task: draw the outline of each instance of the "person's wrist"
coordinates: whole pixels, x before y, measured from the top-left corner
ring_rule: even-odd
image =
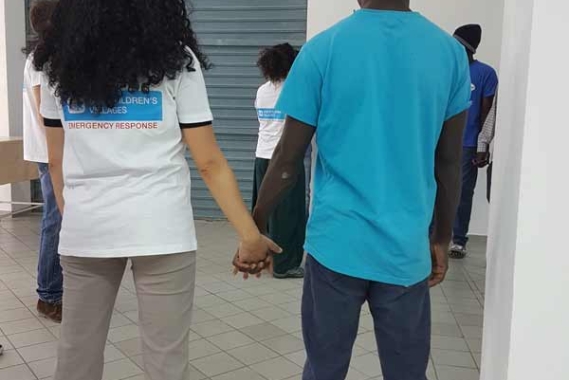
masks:
[[[447,234],[442,235],[437,233],[437,231],[435,231],[431,237],[430,241],[431,245],[443,246],[444,247],[449,247],[451,242],[452,238]]]
[[[240,237],[240,239],[244,244],[249,245],[255,244],[259,242],[261,240],[262,236],[258,228],[254,227],[255,228],[250,228],[249,230],[244,232]]]
[[[263,217],[261,211],[260,213],[257,207],[253,211],[252,216],[255,223],[261,235],[267,234],[266,233],[266,227],[267,223]]]

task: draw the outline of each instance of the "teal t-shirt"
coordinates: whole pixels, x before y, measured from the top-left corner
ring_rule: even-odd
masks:
[[[309,41],[302,49],[286,81],[276,108],[291,117],[315,127],[318,150],[314,181],[313,206],[307,232],[306,250],[327,268],[349,276],[396,285],[409,286],[427,278],[431,271],[428,229],[433,215],[436,187],[434,172],[435,152],[444,121],[470,108],[471,86],[468,61],[464,48],[454,39],[418,13],[365,10],[361,10]]]

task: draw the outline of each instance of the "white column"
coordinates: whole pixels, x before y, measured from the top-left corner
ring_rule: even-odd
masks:
[[[0,0],[0,136],[22,136],[22,98],[23,72],[25,57],[21,51],[26,42],[25,29],[25,5],[23,0]],[[17,184],[0,186],[0,201],[29,201],[30,194],[29,182]],[[1,206],[0,211],[11,211],[11,206]]]
[[[566,154],[569,135],[567,120],[569,54],[564,47],[564,41],[569,34],[569,4],[564,0],[506,0],[504,23],[504,43],[502,53],[502,83],[499,96],[498,131],[495,164],[494,188],[491,214],[486,293],[486,309],[481,380],[523,380],[528,379],[551,380],[569,379],[569,257],[566,246],[569,184]]]

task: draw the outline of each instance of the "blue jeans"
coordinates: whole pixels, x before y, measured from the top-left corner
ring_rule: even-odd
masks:
[[[38,163],[42,193],[44,202],[41,230],[41,235],[38,265],[37,292],[40,300],[52,304],[60,303],[62,299],[63,289],[63,276],[58,251],[59,239],[59,235],[61,227],[61,215],[58,209],[51,179],[48,169],[48,164],[42,163]]]
[[[462,164],[462,187],[460,203],[455,220],[453,231],[453,243],[463,246],[466,246],[468,239],[469,226],[471,218],[474,193],[478,177],[478,167],[473,164],[477,154],[477,148],[464,147],[463,151]]]
[[[380,362],[385,380],[427,380],[426,374],[430,352],[431,317],[429,288],[426,280],[410,287],[404,287],[374,282],[347,276],[328,270],[309,254],[307,258],[302,307],[302,320],[304,340],[307,352],[307,359],[302,380],[344,380],[348,372],[353,346],[357,336],[361,309],[364,303],[368,302],[374,321],[374,326],[379,355],[378,374]]]

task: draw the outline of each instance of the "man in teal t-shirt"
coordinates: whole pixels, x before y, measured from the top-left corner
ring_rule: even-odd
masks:
[[[314,134],[318,145],[318,154],[315,172],[313,207],[308,227],[305,248],[308,254],[302,312],[304,337],[308,355],[303,380],[340,380],[346,377],[363,303],[368,302],[374,318],[385,380],[425,380],[430,346],[430,318],[429,285],[434,286],[444,279],[448,262],[447,254],[459,195],[461,142],[470,100],[470,80],[468,60],[464,48],[454,39],[418,13],[411,12],[405,0],[360,0],[361,10],[309,41],[301,51],[286,81],[276,108],[288,115],[285,130],[261,189],[254,215],[260,229],[266,229],[267,216],[298,178],[297,168]],[[434,216],[434,230],[429,242],[429,225]]]

